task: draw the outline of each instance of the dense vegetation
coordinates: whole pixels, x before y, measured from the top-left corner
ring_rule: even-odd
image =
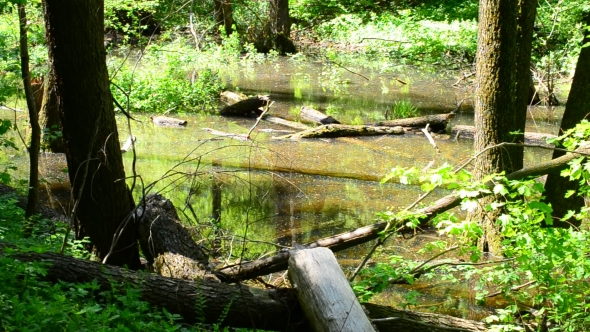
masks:
[[[443,277],[455,281],[478,278],[478,299],[483,301],[494,289],[504,295],[508,305],[486,320],[497,330],[522,330],[524,325],[555,330],[578,331],[590,329],[588,234],[586,227],[565,229],[546,227],[551,221],[551,207],[542,202],[543,186],[534,180],[509,181],[502,175],[491,175],[481,183],[473,183],[469,172],[446,165],[425,176],[415,169],[395,169],[388,179],[397,179],[403,183],[420,183],[427,192],[439,187],[460,191],[464,200],[462,207],[467,211],[477,206],[476,195],[491,191],[483,183],[494,181],[493,192],[508,199],[489,205],[489,209],[505,208],[499,220],[505,256],[482,268],[482,251],[474,244],[483,231],[480,226],[451,215],[440,216],[434,224],[447,240],[428,243],[423,251],[439,258],[441,253],[455,251],[468,262],[458,265],[445,262],[427,271],[421,278]],[[219,73],[232,67],[274,61],[281,51],[268,48],[270,35],[269,2],[241,1],[233,6],[234,33],[230,35],[215,23],[213,1],[178,3],[172,0],[106,0],[105,5],[105,39],[112,93],[127,112],[164,113],[211,113],[216,110],[219,92],[224,88]],[[318,1],[296,0],[289,3],[293,25],[290,36],[301,54],[286,53],[294,61],[305,57],[330,61],[352,67],[371,67],[386,72],[399,65],[415,65],[472,72],[476,52],[478,4],[477,0],[421,1]],[[180,317],[150,306],[140,300],[136,290],[118,284],[112,292],[102,292],[93,284],[52,284],[42,280],[44,264],[20,262],[9,255],[13,251],[58,251],[65,240],[67,255],[88,258],[83,241],[73,240],[62,224],[44,220],[36,222],[32,238],[22,238],[27,223],[13,196],[4,196],[0,201],[0,241],[16,247],[4,247],[0,262],[0,327],[7,331],[32,330],[179,330],[220,329],[216,326],[189,327],[179,323]],[[540,2],[533,44],[533,71],[536,81],[551,93],[556,81],[570,77],[580,50],[582,15],[590,6],[574,0]],[[24,104],[18,50],[18,19],[12,4],[0,1],[0,104],[20,108]],[[365,270],[354,287],[360,298],[366,301],[398,278],[411,284],[417,276],[412,272],[422,264],[396,256],[382,257],[385,261]],[[38,1],[29,1],[29,39],[33,76],[39,80],[48,73],[42,6]],[[587,195],[590,165],[580,157],[563,174],[582,184],[578,195]],[[575,130],[562,135],[563,145],[570,150],[577,149],[590,134],[590,125],[585,121]],[[19,187],[19,179],[11,179],[8,154],[16,146],[14,141],[1,136],[3,170],[0,181]],[[401,223],[402,227],[416,227],[416,216],[386,212],[378,218]],[[398,101],[393,112],[400,117],[416,114],[416,108],[407,101]],[[11,129],[11,122],[4,119],[0,125],[0,136]],[[416,293],[409,293],[405,306],[418,305]],[[571,213],[578,220],[587,220],[588,209]]]

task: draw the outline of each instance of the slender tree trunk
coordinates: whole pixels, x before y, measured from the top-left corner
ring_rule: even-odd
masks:
[[[560,133],[572,128],[587,116],[590,111],[590,47],[582,47],[578,60],[571,88],[560,127]],[[573,218],[563,222],[561,218],[570,210],[578,211],[584,204],[584,198],[575,194],[565,199],[566,193],[571,190],[578,192],[579,183],[575,181],[570,181],[569,178],[562,177],[558,172],[549,174],[545,185],[546,201],[552,205],[553,209],[553,226],[558,227],[570,227],[571,224],[579,226],[581,222]],[[582,45],[590,43],[590,32],[586,28]],[[584,26],[590,26],[590,14],[586,14],[583,20]],[[556,150],[553,154],[553,158],[560,157],[564,153]]]
[[[233,32],[233,26],[235,22],[233,18],[233,10],[231,0],[214,0],[214,13],[216,25],[218,26],[223,25],[227,36],[231,35]]]
[[[46,78],[44,83],[43,102],[40,110],[39,119],[39,123],[43,130],[41,138],[41,144],[44,150],[47,150],[56,153],[61,153],[65,152],[63,144],[63,140],[61,136],[62,132],[61,122],[59,118],[58,99],[57,101],[55,75],[51,64],[50,66],[50,73]]]
[[[56,82],[57,102],[63,127],[63,136],[73,197],[76,207],[73,212],[82,229],[94,245],[101,260],[114,265],[127,265],[132,269],[140,266],[136,232],[132,213],[134,206],[131,194],[124,180],[125,178],[106,64],[106,54],[103,42],[104,20],[104,4],[102,0],[77,1],[73,0],[44,0],[47,41],[50,61],[53,66]]]
[[[516,69],[517,76],[516,81],[515,123],[518,128],[525,128],[526,120],[526,116],[530,100],[530,90],[532,82],[532,77],[530,68],[531,62],[531,53],[532,47],[533,31],[536,15],[536,11],[538,0],[519,0],[519,6],[520,10],[517,20],[518,25],[517,30],[518,35],[517,44]],[[517,160],[513,160],[513,170],[521,169],[523,166],[523,158]],[[514,136],[516,141],[524,142],[524,129],[521,135]]]
[[[27,206],[25,212],[25,217],[29,218],[33,216],[36,210],[38,197],[38,162],[40,139],[40,130],[35,99],[31,85],[31,80],[29,68],[29,60],[27,32],[27,22],[25,6],[19,3],[18,7],[20,36],[21,72],[29,114],[31,129],[31,140],[29,148],[30,170],[29,178],[28,199]],[[29,225],[25,230],[25,235],[30,235],[32,230]]]
[[[475,129],[474,146],[476,152],[481,151],[488,147],[504,142],[510,142],[514,140],[510,133],[516,131],[524,131],[524,127],[517,123],[518,119],[515,103],[516,74],[517,26],[518,0],[480,0],[479,10],[478,47],[476,70],[475,114]],[[522,167],[523,153],[522,148],[490,149],[478,157],[475,163],[474,178],[480,181],[485,175],[505,171],[509,173]],[[493,253],[500,253],[499,233],[495,223],[499,212],[485,213],[485,206],[490,203],[493,198],[480,200],[482,207],[469,216],[483,224],[485,233],[482,239],[482,247]]]

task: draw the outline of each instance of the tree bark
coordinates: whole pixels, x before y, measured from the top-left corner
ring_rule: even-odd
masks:
[[[35,103],[35,99],[31,85],[31,80],[29,68],[29,59],[27,29],[27,20],[25,6],[24,4],[18,4],[20,40],[21,73],[26,97],[31,129],[31,140],[28,148],[30,164],[29,169],[28,203],[25,212],[25,218],[30,218],[35,214],[38,200],[38,160],[40,148],[40,130],[38,118],[37,108]],[[32,231],[31,224],[25,228],[25,236],[30,235]]]
[[[63,134],[70,181],[77,210],[72,211],[79,222],[77,237],[89,236],[101,260],[114,265],[126,265],[134,269],[140,266],[136,232],[132,214],[134,204],[130,191],[126,185],[112,98],[106,64],[106,54],[103,42],[104,26],[104,4],[102,0],[77,1],[73,0],[44,0],[45,10],[46,38],[49,51],[49,58],[54,70],[60,115],[63,127]]]
[[[219,323],[223,326],[284,331],[288,330],[309,332],[310,328],[304,316],[293,289],[259,289],[241,285],[221,284],[205,280],[193,281],[167,278],[152,274],[134,272],[117,267],[73,258],[52,253],[20,253],[12,256],[24,262],[41,261],[48,263],[46,279],[54,282],[61,281],[77,283],[96,280],[102,289],[109,290],[113,284],[123,284],[141,290],[141,299],[157,307],[166,308],[169,312],[181,315],[186,323],[204,322],[210,324]],[[488,331],[484,323],[442,315],[407,311],[368,303],[364,305],[369,312],[369,318],[394,318],[390,321],[377,323],[381,332],[408,331],[408,327],[417,332],[428,331],[446,332],[450,329],[462,329],[466,331]],[[0,243],[0,255],[4,246]]]
[[[53,71],[53,67],[50,63],[50,71],[44,83],[43,100],[39,116],[40,125],[43,129],[41,140],[43,149],[56,153],[64,153],[65,151],[62,134],[62,128],[59,116],[60,112],[58,108],[58,99],[56,89],[55,75]]]
[[[590,109],[590,74],[590,47],[582,47],[577,63],[575,72],[562,121],[560,127],[560,133],[572,128],[587,116]],[[560,220],[570,210],[576,211],[585,205],[583,197],[575,194],[565,199],[566,193],[570,190],[578,191],[580,184],[576,181],[570,181],[569,178],[562,177],[559,173],[552,173],[548,175],[545,185],[545,189],[546,201],[552,205],[554,218],[553,223],[553,227],[562,227],[579,226],[581,221],[574,218],[567,220]],[[586,28],[582,45],[590,43],[590,32]],[[586,14],[583,21],[584,25],[590,26],[590,14]],[[555,150],[553,154],[553,159],[561,156],[563,152]]]
[[[243,263],[237,266],[230,266],[217,270],[217,274],[223,281],[234,281],[250,279],[287,269],[287,262],[289,258],[289,251],[282,251],[273,256],[250,262]],[[349,248],[378,238],[380,233],[386,228],[387,222],[381,222],[329,237],[305,244],[306,248],[326,247],[335,252]],[[580,157],[580,154],[572,152],[563,156],[544,163],[522,169],[514,172],[506,176],[508,180],[519,180],[528,177],[538,177],[553,172],[558,172],[568,166],[567,164],[574,159]],[[425,226],[437,215],[460,205],[462,199],[454,193],[437,200],[429,206],[415,211],[416,215],[420,215],[424,216],[420,220],[420,225]],[[590,146],[585,146],[577,151],[587,154],[590,153]],[[489,188],[493,189],[493,183],[488,183]],[[489,194],[482,194],[480,198],[484,197]]]
[[[510,132],[520,131],[524,132],[524,127],[519,123],[515,105],[516,72],[517,36],[517,26],[518,0],[479,0],[478,45],[476,71],[475,114],[475,126],[474,149],[476,153],[496,144],[515,141]],[[522,168],[523,158],[523,147],[511,147],[506,149],[489,149],[478,157],[474,166],[474,180],[481,180],[486,174],[498,173],[504,171],[508,173]],[[480,245],[484,250],[496,254],[500,254],[500,236],[495,221],[501,211],[485,212],[485,206],[495,199],[490,198],[480,201],[480,207],[468,217],[479,222],[483,225],[484,231]]]

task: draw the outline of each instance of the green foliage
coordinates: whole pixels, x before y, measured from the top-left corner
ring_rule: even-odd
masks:
[[[487,319],[493,326],[493,331],[508,331],[523,330],[523,323],[549,324],[549,331],[584,331],[590,329],[590,320],[586,314],[590,307],[590,249],[588,242],[590,235],[587,226],[565,229],[546,227],[552,223],[552,207],[542,201],[544,188],[543,184],[532,179],[508,180],[502,175],[490,175],[480,183],[472,183],[469,172],[457,171],[446,165],[422,175],[417,169],[395,168],[384,181],[397,179],[401,184],[420,183],[427,192],[439,186],[454,190],[455,194],[463,199],[462,209],[468,211],[479,205],[475,199],[480,193],[495,194],[497,199],[485,207],[487,211],[498,210],[502,211],[496,222],[500,235],[504,257],[485,260],[481,250],[475,244],[484,233],[480,224],[449,214],[437,218],[433,223],[445,240],[433,242],[424,248],[423,252],[435,255],[436,261],[415,262],[395,255],[390,256],[387,262],[379,262],[362,273],[362,278],[353,287],[363,301],[383,290],[393,281],[412,283],[416,277],[426,278],[433,277],[459,282],[474,278],[476,282],[477,299],[484,301],[487,295],[496,292],[502,294],[509,304]],[[590,190],[590,161],[583,157],[572,160],[562,175],[580,183],[581,189],[576,194],[586,195]],[[586,143],[590,135],[590,122],[584,121],[575,128],[564,133],[558,140],[568,149],[575,149]],[[398,227],[416,227],[417,222],[403,223],[410,218],[407,212],[399,213],[387,212],[380,214],[380,218],[390,222],[394,231]],[[573,217],[579,220],[588,220],[590,208],[585,207],[578,211],[572,211],[565,218]],[[441,259],[442,255],[454,250],[463,261],[455,259]],[[408,294],[407,304],[416,304],[416,294]],[[486,187],[481,183],[494,183]],[[416,276],[420,263],[422,268]]]
[[[398,119],[414,117],[418,116],[419,114],[418,108],[412,104],[410,100],[401,100],[399,101],[395,101],[393,107],[392,112],[392,116],[394,119]]]
[[[111,70],[114,76],[111,80],[115,83],[111,87],[114,96],[123,106],[129,101],[130,109],[135,112],[163,113],[168,111],[181,112],[209,112],[217,105],[218,96],[223,86],[218,76],[213,70],[205,69],[197,71],[194,65],[198,59],[196,54],[180,42],[175,50],[167,49],[157,46],[148,47],[139,68],[127,62],[122,64],[114,63]]]

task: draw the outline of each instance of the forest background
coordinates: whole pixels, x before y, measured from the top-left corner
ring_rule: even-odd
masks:
[[[131,63],[109,68],[112,97],[127,104],[118,111],[156,113],[171,110],[178,113],[215,112],[217,98],[223,86],[216,73],[229,63],[264,63],[285,55],[296,61],[320,59],[348,67],[379,66],[385,71],[394,64],[421,66],[430,70],[450,69],[471,71],[476,60],[477,50],[479,3],[475,1],[314,2],[277,0],[244,2],[104,1],[104,42],[108,59],[138,52],[142,58],[140,71]],[[489,319],[494,329],[517,330],[532,326],[537,329],[585,330],[590,323],[587,317],[588,303],[586,231],[583,227],[547,228],[553,210],[541,200],[543,188],[533,181],[512,181],[487,177],[479,180],[484,184],[491,179],[496,182],[492,192],[511,198],[501,203],[505,212],[500,217],[505,262],[481,269],[467,268],[478,265],[447,265],[445,270],[450,279],[457,271],[464,275],[481,275],[481,298],[489,294],[491,288],[502,289],[510,303]],[[183,324],[179,316],[148,306],[133,288],[99,294],[96,284],[50,284],[39,278],[46,273],[42,265],[20,262],[9,255],[2,255],[3,288],[0,301],[4,330],[85,328],[92,329],[218,329],[217,324],[192,327]],[[582,49],[588,5],[573,1],[546,1],[538,4],[532,42],[531,71],[542,103],[556,104],[555,89],[571,81]],[[72,238],[67,226],[45,221],[33,221],[15,205],[16,201],[8,198],[2,201],[3,223],[0,234],[6,242],[19,245],[20,250],[58,250],[63,239],[71,243],[66,249],[70,255],[87,257],[84,238]],[[25,108],[17,3],[1,2],[0,39],[1,54],[0,101],[10,109]],[[26,2],[30,74],[34,83],[50,76],[42,2]],[[453,215],[445,215],[435,222],[443,233],[450,235],[451,242],[438,241],[425,248],[431,253],[459,250],[479,263],[482,251],[472,242],[483,230],[468,221],[457,220]],[[395,278],[413,279],[419,263],[402,261],[392,256],[390,263],[369,269],[356,288],[362,298],[367,299]],[[432,176],[417,179],[432,185],[463,189],[466,207],[489,188],[484,185],[476,186],[470,180],[470,175],[444,167],[436,170]],[[10,150],[17,147],[15,140],[4,136],[3,149],[6,166],[1,179],[24,190],[27,183],[11,177]],[[569,196],[585,193],[588,174],[583,159],[576,159],[571,170],[564,174],[581,181],[576,193],[570,192]],[[564,136],[566,148],[575,149],[583,145],[588,127],[587,122]],[[49,127],[42,134],[47,145],[62,133]],[[415,171],[396,169],[389,178],[418,176]],[[585,209],[581,207],[565,216],[581,221],[586,218]],[[2,120],[3,136],[16,127],[16,121]],[[379,217],[385,220],[400,220],[399,216],[388,212]],[[189,80],[187,73],[199,73]]]

